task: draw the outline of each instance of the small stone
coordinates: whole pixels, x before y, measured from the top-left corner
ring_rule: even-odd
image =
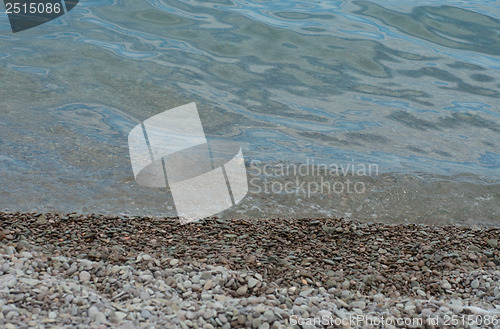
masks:
[[[98,307],[93,306],[89,308],[88,312],[88,316],[91,318],[93,318],[97,312],[98,312],[100,311],[96,308]]]
[[[265,322],[259,326],[259,329],[269,329],[270,327],[269,323]]]
[[[147,319],[151,317],[151,312],[145,309],[144,308],[141,312],[141,316],[145,319]]]
[[[307,297],[315,290],[313,289],[307,289],[302,291],[298,294],[300,295],[298,296]]]
[[[499,242],[498,244],[498,239],[491,239],[487,240],[487,243],[490,247],[495,249],[496,247],[497,249]]]
[[[264,311],[263,316],[264,320],[269,323],[273,323],[276,319],[274,312],[268,309]]]
[[[64,299],[64,301],[66,304],[70,304],[71,302],[74,298],[74,296],[72,295],[66,295]]]
[[[183,282],[183,284],[184,288],[189,289],[191,288],[193,284],[190,280],[187,280]]]
[[[228,322],[227,317],[223,314],[219,314],[219,316],[218,317],[221,322],[222,323],[224,324]]]
[[[248,287],[251,289],[255,287],[259,282],[257,279],[250,277],[248,280]]]
[[[247,293],[248,287],[247,285],[244,285],[240,287],[237,290],[237,294],[241,296],[245,295]]]
[[[200,278],[204,280],[207,280],[212,278],[212,273],[208,271],[204,271],[203,273],[202,271]]]
[[[14,254],[16,250],[15,251],[14,247],[10,246],[5,246],[4,248],[7,255],[12,255]]]
[[[169,266],[176,266],[179,262],[179,260],[177,259],[172,259],[169,264],[171,265]]]
[[[294,302],[296,305],[300,305],[305,304],[306,300],[306,299],[302,297],[297,297],[299,298],[296,298]]]
[[[104,314],[97,309],[97,307],[93,306],[91,307],[90,307],[88,311],[88,315],[90,319],[92,322],[101,323],[106,321],[106,318]]]
[[[50,311],[48,314],[48,318],[51,319],[55,319],[57,317],[57,313],[53,311]]]
[[[442,283],[441,288],[442,286],[442,288],[447,290],[452,288],[451,284],[446,280],[445,279]]]
[[[40,225],[43,225],[47,223],[46,216],[43,214],[41,214],[41,215],[37,217],[37,219],[36,223]]]
[[[337,281],[336,280],[332,278],[333,279],[329,279],[326,283],[326,286],[327,288],[331,288],[336,287],[337,283]]]
[[[474,306],[470,306],[466,308],[473,314],[476,315],[485,315],[485,310],[483,308]]]
[[[366,303],[363,301],[353,301],[350,303],[350,307],[352,308],[355,308],[363,310],[366,308]]]
[[[129,322],[126,322],[122,324],[117,328],[119,329],[136,329],[136,327],[133,322],[127,321]]]
[[[332,260],[328,259],[322,259],[324,263],[325,263],[329,265],[336,265],[336,262]]]
[[[238,323],[241,325],[245,324],[247,320],[246,316],[243,314],[239,314],[237,318]]]
[[[471,261],[476,261],[478,260],[478,256],[474,253],[469,253],[469,254],[468,256]]]
[[[16,329],[15,325],[11,324],[12,323],[8,323],[6,324],[5,325],[5,329]]]
[[[117,311],[115,313],[115,318],[119,324],[124,319],[126,318],[128,314],[123,312]]]
[[[469,251],[474,252],[481,252],[481,249],[475,245],[470,245],[469,247]]]
[[[324,318],[331,318],[332,316],[332,312],[327,310],[322,310],[318,311],[318,317],[322,318],[326,317]]]
[[[477,289],[479,286],[479,281],[476,279],[472,281],[471,284],[471,288],[473,289]]]
[[[414,303],[410,301],[408,301],[405,305],[404,309],[407,313],[408,312],[412,311],[416,309],[416,307]]]
[[[378,253],[383,254],[387,253],[387,250],[383,249],[384,248],[379,248],[378,251]]]
[[[79,278],[81,282],[85,282],[89,281],[91,277],[90,273],[86,271],[82,271],[81,273],[80,271]]]
[[[5,319],[9,320],[14,319],[18,317],[19,317],[19,313],[16,311],[9,311],[5,317]]]
[[[260,328],[261,324],[262,324],[262,320],[259,318],[254,318],[252,321],[252,327],[256,329]]]
[[[489,258],[491,258],[495,255],[494,254],[493,252],[489,250],[486,250],[482,253],[485,253],[483,254]]]
[[[78,308],[75,304],[74,306],[72,306],[70,313],[73,316],[77,316],[78,314]]]
[[[206,320],[208,320],[215,317],[217,313],[216,312],[216,311],[212,309],[208,309],[206,310],[205,310],[203,314],[203,318]]]
[[[203,287],[204,290],[209,290],[211,289],[213,285],[213,281],[210,279],[206,280],[206,281]]]
[[[27,250],[31,249],[31,245],[25,240],[21,240],[17,243],[16,247],[17,251],[26,250]]]
[[[147,291],[143,290],[145,291],[141,291],[140,295],[139,293],[139,297],[142,301],[146,301],[151,299],[151,298],[150,294]]]

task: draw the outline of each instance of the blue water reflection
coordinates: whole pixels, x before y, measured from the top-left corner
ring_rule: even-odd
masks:
[[[210,140],[233,140],[242,144],[248,161],[255,159],[265,162],[302,162],[312,158],[319,162],[352,162],[377,164],[383,173],[399,175],[445,175],[452,185],[464,175],[478,186],[493,185],[500,180],[500,34],[500,7],[496,1],[313,1],[259,1],[109,0],[81,2],[67,15],[33,29],[12,35],[5,15],[0,17],[0,75],[2,79],[1,97],[0,168],[5,185],[0,208],[31,208],[36,202],[19,203],[21,199],[36,200],[27,187],[42,181],[44,187],[53,191],[50,202],[57,208],[57,199],[64,191],[58,181],[79,181],[79,195],[74,195],[73,204],[90,204],[97,190],[111,186],[133,199],[126,143],[128,130],[144,119],[168,109],[193,101],[197,103],[206,134]],[[117,202],[110,193],[105,199],[108,205]]]

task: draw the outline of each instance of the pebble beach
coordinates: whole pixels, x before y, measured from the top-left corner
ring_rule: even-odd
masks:
[[[214,218],[183,225],[170,218],[66,214],[0,213],[0,328],[347,328],[500,328],[500,228],[364,223],[342,219],[283,219],[225,220]]]

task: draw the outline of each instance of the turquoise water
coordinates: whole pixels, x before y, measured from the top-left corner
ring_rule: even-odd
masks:
[[[120,213],[171,215],[174,207],[165,191],[136,186],[128,159],[127,135],[136,124],[162,111],[195,101],[208,139],[240,142],[250,173],[252,164],[295,164],[376,165],[377,172],[357,178],[368,186],[363,193],[269,193],[251,189],[247,199],[221,216],[263,217],[342,216],[367,221],[500,224],[500,5],[493,1],[248,1],[82,1],[68,14],[40,26],[13,35],[5,15],[0,15],[0,184],[0,210]],[[282,183],[295,179],[297,175],[274,177]],[[270,178],[261,176],[257,185]]]

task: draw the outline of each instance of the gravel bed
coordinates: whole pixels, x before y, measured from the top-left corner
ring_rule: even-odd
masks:
[[[7,328],[407,328],[500,328],[500,229],[444,226],[367,224],[340,219],[256,220],[252,221],[212,219],[180,226],[174,219],[99,216],[95,215],[14,214],[0,213],[0,327]]]

